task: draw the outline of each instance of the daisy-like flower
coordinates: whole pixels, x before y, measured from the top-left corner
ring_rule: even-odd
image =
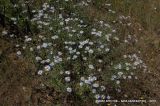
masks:
[[[96,93],[96,89],[92,89],[92,93]]]
[[[43,43],[42,46],[44,48],[45,48],[49,45],[47,43]]]
[[[94,69],[94,66],[90,64],[90,65],[87,66],[91,69]]]
[[[135,79],[138,79],[137,75],[136,77],[135,75]]]
[[[32,40],[32,38],[27,38],[26,37],[25,42],[28,42]]]
[[[55,64],[54,62],[51,62],[50,65],[51,66],[53,67]]]
[[[43,73],[42,69],[41,71],[40,69],[38,72],[38,75],[42,75]]]
[[[77,58],[78,56],[77,55],[73,55],[73,59],[72,57],[73,60]]]
[[[44,67],[45,71],[50,71],[51,69],[52,68],[48,65],[47,65]]]
[[[83,57],[83,60],[87,60],[87,57]]]
[[[123,72],[118,72],[118,75],[121,76],[123,75]]]
[[[107,88],[104,86],[99,87],[101,88],[101,91],[103,91]]]
[[[60,74],[63,74],[65,72],[61,71],[60,70]]]
[[[98,86],[99,88],[99,84],[95,83],[94,82],[93,87],[97,88]]]
[[[92,83],[88,80],[83,81],[87,84],[91,84]]]
[[[17,51],[17,54],[18,56],[21,55],[21,51]]]
[[[36,57],[36,61],[38,61],[42,60],[42,58],[38,56]]]
[[[103,99],[105,99],[106,96],[102,94],[101,97]]]
[[[67,88],[67,92],[71,93],[72,92],[72,88],[68,87]]]
[[[81,34],[83,34],[85,32],[81,30],[80,33]]]
[[[107,48],[105,50],[106,52],[110,52],[108,51],[111,49]]]
[[[85,81],[85,78],[83,77],[79,78],[82,80],[80,81]]]
[[[50,59],[48,59],[44,60],[48,63],[50,62]]]
[[[88,52],[92,54],[94,51],[91,49],[90,48]]]
[[[127,78],[124,74],[123,77],[123,79],[126,79]]]
[[[128,76],[128,79],[132,79],[132,76]]]
[[[70,75],[70,71],[65,71],[65,74]]]
[[[11,34],[10,37],[14,37],[14,34]]]
[[[34,48],[30,47],[30,51],[33,51],[33,49]]]
[[[102,70],[100,67],[97,71],[101,72]]]
[[[100,63],[104,62],[100,59],[97,61]]]
[[[120,81],[118,80],[117,79],[116,84],[120,84]]]
[[[99,99],[100,97],[99,93],[98,95],[97,93],[95,96],[96,99]]]
[[[106,98],[107,98],[108,100],[112,98],[108,95]]]
[[[56,35],[51,37],[53,40],[58,39],[58,36]]]
[[[70,82],[71,78],[70,80],[70,77],[65,77],[65,81],[68,82]]]
[[[4,30],[3,32],[2,30],[2,35],[7,35],[8,33],[8,32]]]

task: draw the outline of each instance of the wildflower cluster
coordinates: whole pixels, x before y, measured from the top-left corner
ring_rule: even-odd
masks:
[[[34,15],[31,19],[31,27],[38,29],[37,33],[35,30],[35,35],[26,35],[24,38],[24,43],[25,44],[21,45],[24,53],[18,49],[17,54],[18,56],[23,55],[27,55],[26,53],[32,54],[32,59],[34,59],[35,64],[37,67],[37,75],[42,76],[48,74],[52,72],[56,74],[52,76],[62,80],[58,81],[63,83],[62,87],[69,93],[78,92],[79,88],[84,88],[82,87],[87,86],[96,99],[110,99],[111,97],[109,93],[107,93],[108,83],[114,81],[118,88],[121,84],[121,79],[138,79],[134,72],[138,69],[142,69],[143,68],[146,72],[147,67],[137,54],[130,55],[126,54],[121,57],[115,57],[114,55],[117,51],[120,45],[120,39],[116,30],[113,25],[106,21],[102,20],[96,20],[92,23],[88,21],[85,17],[80,17],[77,12],[72,12],[68,14],[63,13],[62,9],[56,9],[56,7],[48,3],[44,3],[40,9],[34,9],[30,12]],[[91,0],[86,0],[88,2],[82,1],[76,5],[80,6],[88,6]],[[8,33],[6,30],[2,31],[2,35],[7,35]],[[110,3],[105,5],[109,8]],[[115,13],[114,11],[110,10],[109,12]],[[133,38],[130,35],[128,39]],[[69,0],[65,0],[65,2],[69,2]],[[121,19],[126,17],[120,17]],[[119,93],[122,90],[118,90]],[[15,21],[16,19],[11,18]],[[117,61],[118,60],[124,60],[122,61]],[[125,44],[127,41],[125,39]]]

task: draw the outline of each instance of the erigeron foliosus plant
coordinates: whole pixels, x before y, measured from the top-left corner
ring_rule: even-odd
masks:
[[[26,35],[24,40],[24,44],[21,44],[22,48],[25,53],[20,52],[22,51],[17,51],[17,55],[20,56],[24,54],[24,56],[29,54],[34,61],[38,69],[36,74],[43,77],[48,76],[50,80],[50,84],[52,85],[58,90],[72,94],[76,94],[85,99],[85,93],[87,90],[90,94],[90,98],[94,97],[96,99],[110,99],[114,98],[107,92],[108,88],[108,83],[112,83],[113,87],[117,92],[121,92],[121,79],[137,79],[139,78],[135,75],[135,71],[142,68],[146,71],[147,67],[140,58],[135,54],[127,55],[129,54],[123,54],[122,57],[116,57],[114,52],[120,52],[118,48],[120,44],[118,34],[112,25],[108,21],[97,20],[91,23],[85,17],[81,16],[76,12],[72,12],[69,14],[63,14],[63,8],[56,9],[56,7],[48,3],[43,3],[40,9],[33,9],[31,12],[33,16],[30,21],[31,28],[33,27],[38,30],[38,34],[34,34],[34,29],[32,32],[34,36]],[[3,31],[2,34],[7,36],[7,31]],[[89,5],[78,5],[79,6],[87,6]],[[84,2],[81,4],[85,4]]]

